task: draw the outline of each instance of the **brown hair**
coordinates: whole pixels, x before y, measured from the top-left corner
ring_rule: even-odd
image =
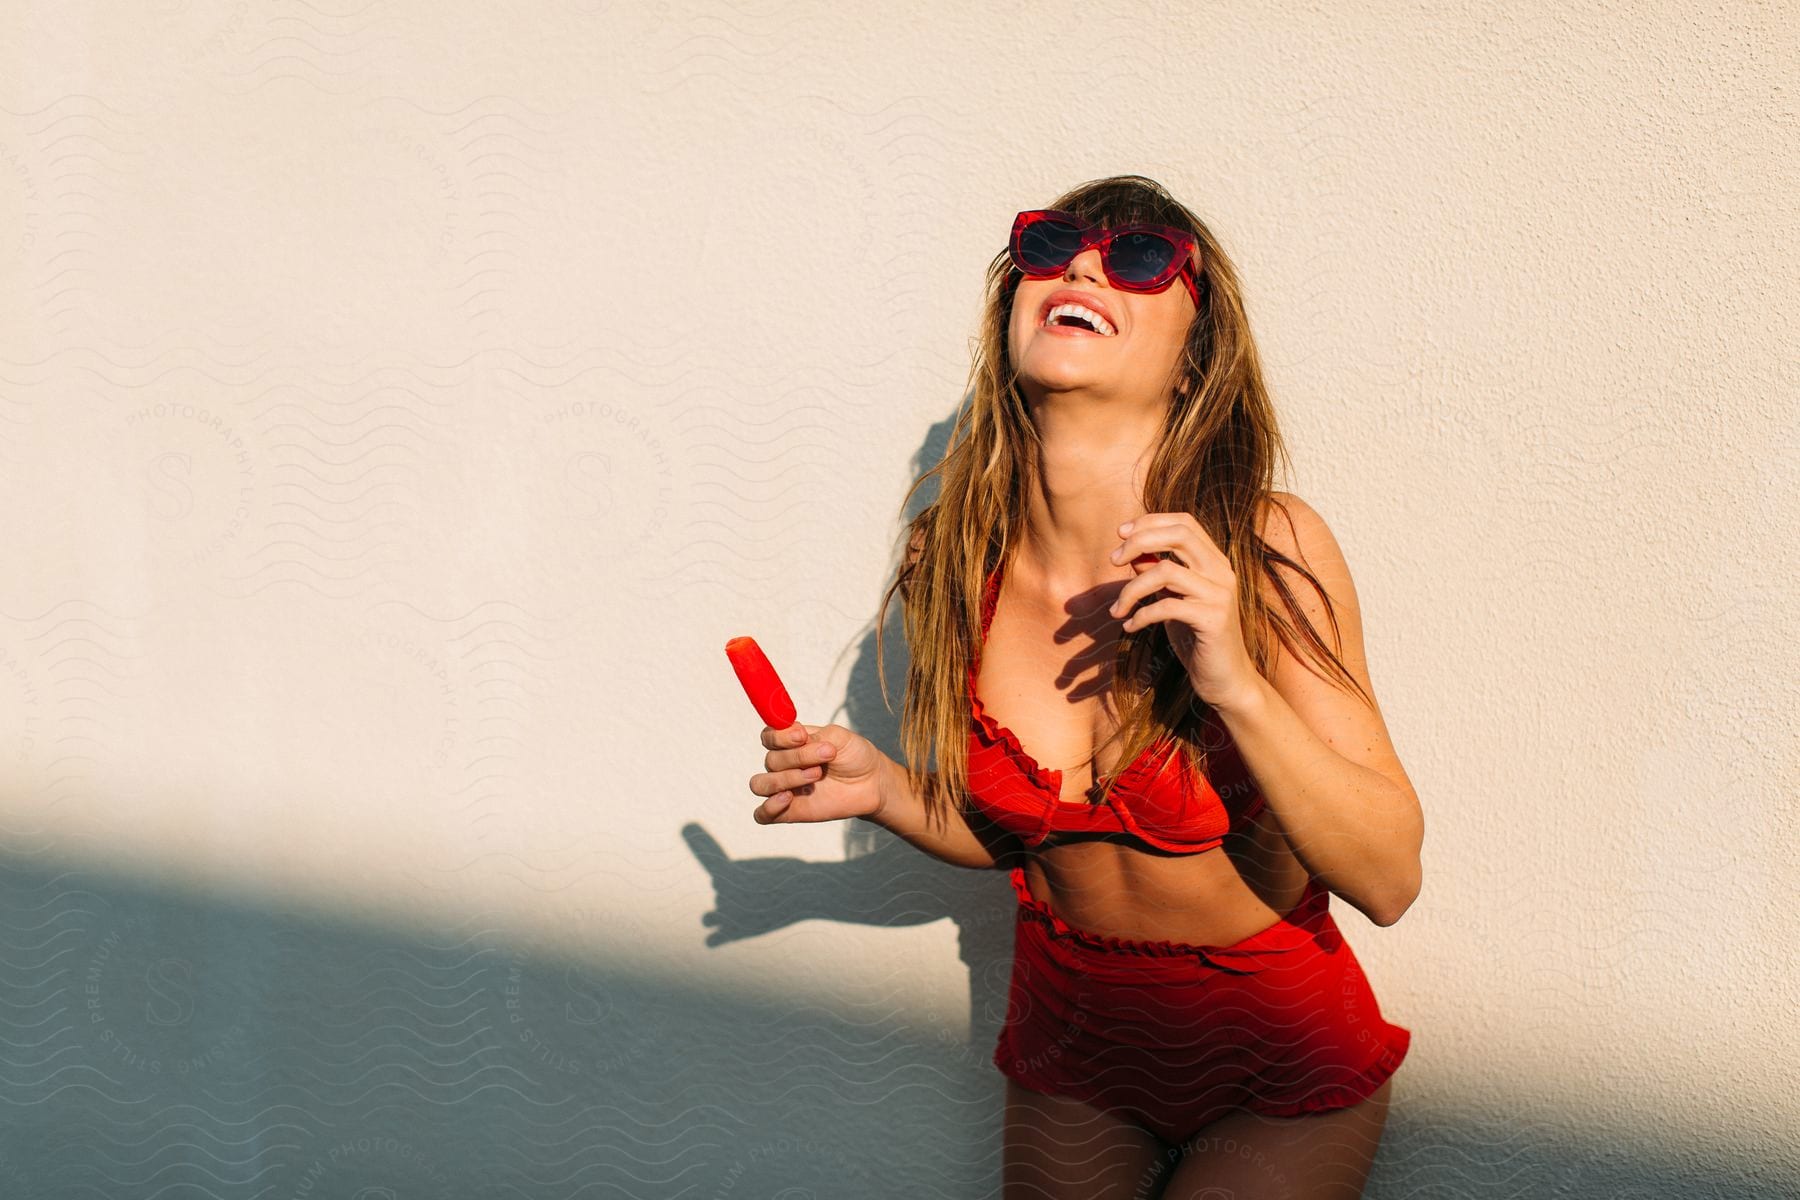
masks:
[[[1170,383],[1167,417],[1144,482],[1146,512],[1190,512],[1230,561],[1238,582],[1241,627],[1258,672],[1269,674],[1273,652],[1263,632],[1271,627],[1284,645],[1296,646],[1373,705],[1334,651],[1320,639],[1274,566],[1286,566],[1303,576],[1323,599],[1337,639],[1336,619],[1329,597],[1310,570],[1267,545],[1260,536],[1260,516],[1272,499],[1275,459],[1288,462],[1231,261],[1207,226],[1158,183],[1128,174],[1081,183],[1046,206],[1070,211],[1104,228],[1144,220],[1188,230],[1199,242],[1199,304]],[[899,591],[910,658],[900,733],[908,777],[933,822],[943,822],[948,805],[966,800],[970,711],[966,677],[981,635],[981,606],[987,575],[1015,549],[1038,463],[1037,438],[1008,350],[1014,267],[1004,248],[988,265],[980,338],[972,346],[970,402],[959,412],[943,459],[909,488],[901,511],[929,478],[941,477],[939,497],[908,524],[905,554],[881,602],[876,628],[884,628],[888,602]],[[1195,696],[1159,622],[1121,635],[1111,693],[1120,719],[1121,765],[1164,736],[1174,737],[1193,768],[1207,769],[1202,727],[1210,708]],[[1293,622],[1266,604],[1256,580],[1266,574]],[[878,679],[887,695],[881,638],[877,638]],[[925,766],[935,748],[937,770]]]

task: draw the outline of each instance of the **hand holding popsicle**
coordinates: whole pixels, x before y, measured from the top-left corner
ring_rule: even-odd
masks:
[[[807,725],[796,721],[796,711],[776,672],[752,637],[736,637],[727,642],[726,650],[740,681],[765,723],[761,733],[766,770],[750,777],[750,791],[767,799],[752,814],[757,823],[813,822],[870,815],[880,809],[882,768],[890,759],[865,738],[839,725]]]

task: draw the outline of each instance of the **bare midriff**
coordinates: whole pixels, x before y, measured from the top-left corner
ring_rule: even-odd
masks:
[[[1223,946],[1233,944],[1277,922],[1300,903],[1308,876],[1268,811],[1263,812],[1249,828],[1229,834],[1222,845],[1196,854],[1169,854],[1126,835],[1069,839],[1053,835],[1024,860],[1024,877],[1033,896],[1044,901],[1070,925],[1121,938]]]

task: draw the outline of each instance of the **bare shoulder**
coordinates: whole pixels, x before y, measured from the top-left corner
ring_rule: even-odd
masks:
[[[1272,547],[1291,559],[1303,560],[1307,549],[1324,550],[1326,542],[1341,557],[1336,541],[1324,519],[1316,509],[1296,494],[1272,490],[1262,507],[1259,517],[1259,535]]]
[[[1354,603],[1354,591],[1342,551],[1323,517],[1302,498],[1289,492],[1271,491],[1258,513],[1258,536],[1276,556],[1272,568],[1323,638],[1331,642],[1331,620],[1313,587],[1293,564],[1300,564],[1313,573],[1332,596],[1334,606],[1339,606],[1341,594]],[[1293,619],[1280,596],[1275,580],[1265,573],[1258,578],[1258,586],[1268,606]],[[1269,640],[1272,663],[1293,653],[1271,634]],[[1329,583],[1323,575],[1328,570],[1335,578]]]
[[[1327,522],[1314,506],[1292,493],[1272,492],[1259,518],[1259,533],[1272,551],[1309,571],[1319,584],[1316,588],[1300,571],[1277,560],[1273,568],[1320,639],[1331,649],[1370,699],[1368,704],[1324,673],[1322,667],[1288,647],[1274,645],[1269,676],[1271,684],[1328,746],[1410,788],[1376,701],[1366,653],[1363,610],[1346,556]],[[1294,617],[1266,577],[1259,581],[1268,603],[1292,622]]]

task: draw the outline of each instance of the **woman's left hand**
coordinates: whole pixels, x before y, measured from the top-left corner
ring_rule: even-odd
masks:
[[[1171,646],[1183,664],[1196,696],[1216,708],[1226,707],[1255,686],[1259,678],[1240,631],[1236,576],[1228,559],[1190,513],[1150,513],[1119,526],[1123,544],[1111,554],[1114,563],[1132,562],[1137,575],[1126,583],[1109,611],[1114,616],[1129,613],[1122,626],[1128,631],[1164,621]],[[1175,557],[1157,559],[1157,552],[1171,552]]]

